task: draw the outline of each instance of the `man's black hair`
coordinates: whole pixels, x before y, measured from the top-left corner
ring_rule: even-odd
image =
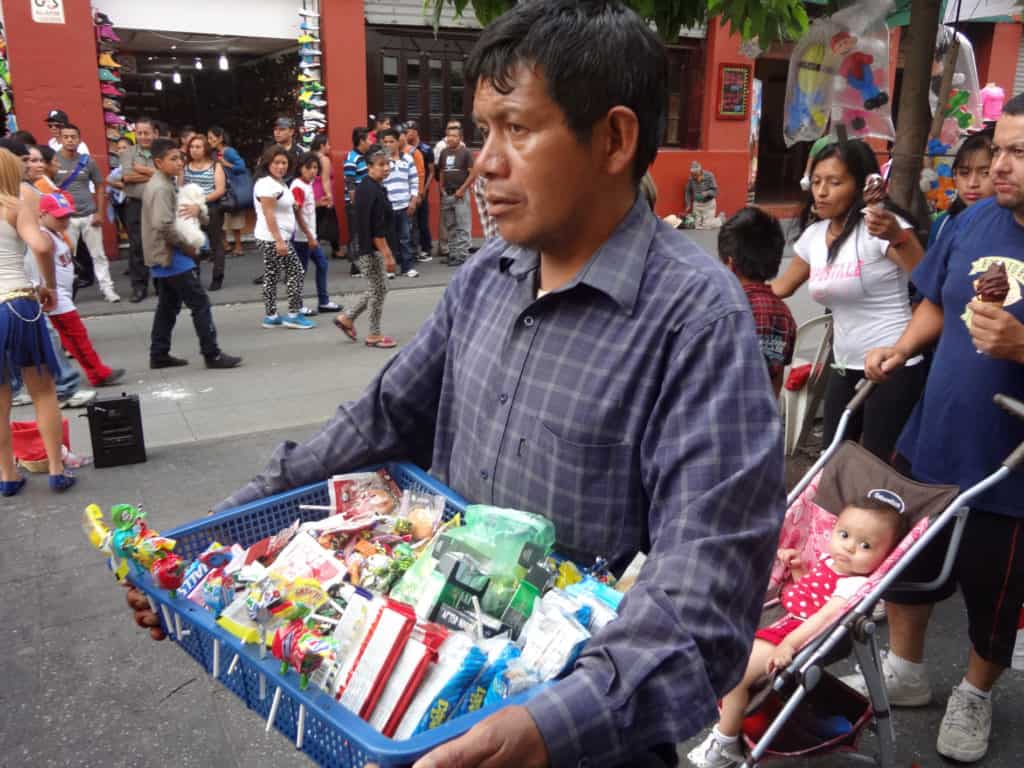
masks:
[[[16,140],[12,137],[7,137],[0,139],[0,148],[5,149],[20,158],[26,157],[29,153],[25,144]]]
[[[376,143],[369,146],[365,155],[366,161],[369,164],[375,161],[377,155],[386,160],[388,159],[388,154],[386,149],[379,143]]]
[[[69,122],[64,124],[59,128],[61,132],[67,130],[73,130],[80,134],[80,130],[77,125]]]
[[[361,142],[368,137],[369,131],[365,128],[357,127],[352,130],[352,145],[355,150]]]
[[[172,139],[161,137],[153,141],[150,152],[154,161],[162,159],[171,151],[180,149],[179,143]]]
[[[626,106],[637,115],[639,126],[637,149],[633,167],[633,180],[638,183],[657,153],[665,110],[667,71],[667,58],[664,46],[646,23],[637,14],[616,0],[534,0],[519,3],[483,30],[466,63],[466,78],[474,87],[481,80],[487,81],[501,94],[512,92],[516,70],[522,65],[533,67],[543,76],[549,96],[563,111],[569,127],[582,143],[590,140],[595,123],[615,106]]]
[[[145,116],[140,116],[135,121],[135,126],[137,127],[141,124],[146,124],[150,125],[154,129],[158,129],[157,121],[151,117]]]
[[[785,243],[785,239],[781,225],[777,219],[758,207],[747,206],[727,220],[719,231],[718,240],[718,253],[723,262],[731,263],[737,275],[752,281],[763,282],[773,279],[777,274],[781,263]]]
[[[1018,94],[1008,101],[1003,107],[1002,114],[1014,117],[1024,115],[1024,91],[1023,93]]]
[[[20,130],[13,132],[10,136],[10,138],[25,145],[26,147],[38,144],[38,142],[35,137],[31,132],[24,130]],[[62,125],[61,129],[68,127],[66,123]]]
[[[377,137],[379,141],[386,137],[390,137],[398,141],[399,137],[399,132],[394,128],[389,128],[387,129],[383,129],[377,132]]]

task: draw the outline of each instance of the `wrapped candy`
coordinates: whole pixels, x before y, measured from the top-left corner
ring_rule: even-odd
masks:
[[[203,582],[200,589],[202,604],[216,616],[220,615],[223,610],[233,601],[235,594],[234,580],[231,576],[225,573],[223,568],[217,568],[209,573],[207,577]]]
[[[291,666],[300,676],[300,689],[305,690],[308,685],[310,675],[318,669],[327,659],[333,655],[334,649],[332,642],[315,631],[306,628],[301,620],[297,619],[277,629],[274,636],[271,650],[273,655],[281,661],[281,670],[282,674]]]
[[[180,556],[172,552],[165,555],[154,561],[150,569],[153,578],[158,586],[169,591],[171,597],[175,596],[175,591],[181,586],[186,565]]]

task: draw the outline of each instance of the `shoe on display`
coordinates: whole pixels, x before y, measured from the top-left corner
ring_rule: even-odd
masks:
[[[205,361],[206,368],[215,370],[220,369],[230,369],[238,367],[242,361],[242,357],[230,355],[221,351],[216,357],[208,358]]]
[[[299,53],[300,56],[322,56],[322,51],[314,44],[300,46]]]
[[[118,68],[122,66],[115,61],[109,52],[104,52],[99,55],[98,62],[99,66],[103,67]]]
[[[298,82],[303,83],[312,83],[316,82],[316,78],[311,77],[305,73],[301,73],[298,77]]]
[[[926,672],[914,673],[899,673],[894,669],[888,652],[882,654],[882,676],[890,705],[904,707],[921,707],[930,703],[932,696],[930,683]],[[841,677],[842,682],[865,696],[869,694],[866,682],[859,669],[856,673]]]
[[[306,109],[303,113],[303,120],[325,120],[326,118],[325,114],[319,110],[313,109]]]
[[[121,137],[121,131],[116,127],[109,127],[106,132],[107,139],[113,144],[113,148],[110,149],[116,154],[116,143]]]
[[[97,29],[97,36],[101,41],[118,42],[116,43],[122,42],[120,38],[114,31],[110,24],[101,24]]]
[[[940,755],[960,762],[969,763],[978,761],[987,754],[992,721],[992,705],[991,700],[982,699],[958,686],[953,688],[938,733],[936,748]]]
[[[316,328],[316,323],[308,319],[299,313],[286,315],[282,322],[284,327],[292,329],[299,329],[304,330]]]
[[[124,118],[112,112],[104,112],[104,119],[106,124],[119,126],[127,124]]]
[[[271,316],[265,316],[262,322],[262,327],[270,329],[282,326],[282,320],[280,316],[275,314]]]
[[[102,105],[103,109],[115,113],[120,113],[121,109],[120,105],[113,99],[108,97],[102,99]]]
[[[107,83],[115,83],[120,82],[120,78],[110,70],[106,68],[99,68],[99,81]]]
[[[701,744],[688,753],[687,758],[696,768],[729,768],[740,765],[745,760],[740,750],[738,740],[730,743],[725,743],[718,738],[713,729]]]
[[[188,365],[188,360],[168,354],[160,356],[154,357],[150,356],[150,368],[155,370],[160,369],[176,367],[180,367]]]
[[[313,43],[319,43],[320,41],[318,37],[315,37],[307,32],[307,33],[302,34],[297,37],[297,42],[301,45]]]
[[[97,394],[94,390],[80,389],[69,397],[59,400],[60,408],[68,408],[75,409],[84,407],[97,398]]]
[[[124,89],[119,88],[109,83],[104,83],[101,86],[101,94],[108,96],[119,98],[125,95]]]
[[[319,21],[316,19],[309,19],[307,18],[300,23],[299,28],[300,30],[305,31],[319,33]]]
[[[309,10],[303,8],[298,9],[298,14],[304,17],[312,17],[314,18],[319,17],[319,11]]]

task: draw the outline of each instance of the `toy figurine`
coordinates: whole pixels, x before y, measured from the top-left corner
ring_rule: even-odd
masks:
[[[869,110],[877,109],[889,102],[888,94],[876,87],[872,65],[875,59],[872,55],[856,50],[858,38],[843,30],[832,37],[830,47],[834,54],[842,59],[837,73],[844,77],[848,85],[857,91],[864,100],[864,109]]]

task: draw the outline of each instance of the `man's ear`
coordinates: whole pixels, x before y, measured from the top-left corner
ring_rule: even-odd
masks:
[[[625,173],[631,173],[638,149],[639,131],[639,123],[636,113],[624,106],[614,106],[599,122],[594,131],[594,144],[600,152],[602,163],[607,174],[613,176]]]

